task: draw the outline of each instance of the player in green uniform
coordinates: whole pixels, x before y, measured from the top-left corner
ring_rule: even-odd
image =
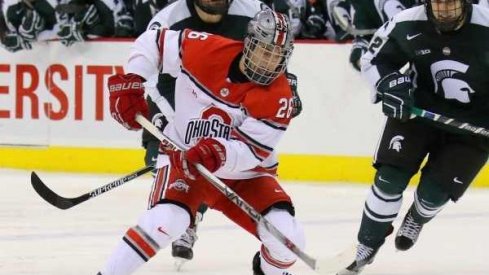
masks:
[[[410,107],[414,106],[484,127],[489,127],[489,81],[485,75],[489,69],[489,10],[473,4],[468,0],[426,0],[424,5],[412,8],[399,13],[376,32],[362,61],[362,74],[373,87],[372,102],[382,102],[382,110],[388,118],[374,157],[374,166],[377,170],[373,185],[367,197],[359,232],[357,254],[352,264],[337,274],[357,274],[368,264],[372,263],[376,254],[388,235],[393,231],[392,223],[401,208],[402,195],[412,176],[420,170],[421,163],[427,157],[426,163],[421,170],[421,178],[414,195],[414,201],[396,234],[395,245],[398,250],[408,250],[415,244],[424,225],[437,215],[448,201],[458,201],[487,161],[489,153],[489,139],[449,129],[426,121],[421,118],[410,119]],[[406,63],[410,66],[406,73],[399,72]]]

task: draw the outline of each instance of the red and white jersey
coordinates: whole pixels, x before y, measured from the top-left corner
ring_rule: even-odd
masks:
[[[186,149],[191,147],[204,137],[215,138],[225,146],[227,157],[225,164],[215,173],[218,177],[228,179],[239,179],[252,178],[266,173],[275,174],[278,163],[274,149],[289,125],[292,108],[291,104],[293,96],[287,80],[283,74],[268,86],[261,86],[251,82],[241,83],[232,83],[228,78],[229,70],[234,59],[242,52],[243,43],[232,40],[216,35],[188,30],[179,31],[161,30],[148,30],[137,39],[131,52],[126,72],[138,74],[147,79],[157,73],[167,73],[177,78],[175,90],[175,115],[163,132],[179,145]],[[167,161],[160,155],[158,166],[166,165]]]

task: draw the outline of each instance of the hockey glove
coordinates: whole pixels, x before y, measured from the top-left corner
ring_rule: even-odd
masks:
[[[200,175],[194,165],[198,163],[204,166],[208,170],[213,173],[223,166],[226,160],[226,149],[221,143],[214,139],[210,138],[203,138],[194,146],[184,152],[171,150],[167,151],[172,166],[183,176],[192,180],[196,180]]]
[[[323,38],[326,30],[326,22],[323,17],[319,14],[311,14],[307,19],[304,24],[302,31],[302,36],[305,38],[314,39],[319,38]]]
[[[30,42],[26,40],[21,36],[16,33],[9,33],[7,34],[6,34],[2,41],[3,46],[9,51],[12,52],[16,52],[20,50],[28,50],[32,49],[32,46]]]
[[[80,23],[72,22],[71,23],[67,23],[60,26],[60,30],[57,34],[59,37],[62,44],[68,47],[72,45],[76,42],[80,42],[85,40],[85,36],[82,31]]]
[[[40,16],[38,12],[34,10],[28,10],[22,20],[18,30],[20,35],[25,39],[31,41],[35,41],[39,33],[44,30],[45,23],[44,19]]]
[[[88,30],[96,25],[100,22],[100,18],[96,6],[92,4],[86,7],[85,7],[83,11],[79,13],[75,14],[74,18],[73,18],[75,22],[81,24],[84,30]]]
[[[141,129],[141,125],[135,121],[136,114],[139,113],[145,117],[148,117],[148,107],[144,95],[143,78],[135,74],[124,74],[126,75],[116,74],[108,78],[108,86],[110,94],[109,100],[111,116],[126,128],[130,130],[137,130]]]
[[[298,94],[297,89],[297,76],[294,74],[287,72],[286,75],[288,82],[293,94],[292,105],[292,109],[291,116],[294,118],[298,116],[302,111],[302,102]]]
[[[383,112],[386,116],[404,121],[410,120],[410,110],[414,103],[413,92],[413,86],[409,76],[396,72],[386,76],[377,83],[377,91],[379,92],[382,99],[382,108]]]
[[[368,49],[368,42],[365,38],[361,37],[355,37],[355,38],[352,43],[353,46],[351,51],[350,54],[349,60],[352,65],[357,71],[361,71],[361,67],[360,62],[362,56]]]
[[[119,15],[118,14],[115,26],[115,36],[118,37],[132,37],[134,33],[134,20],[131,14],[127,12]]]

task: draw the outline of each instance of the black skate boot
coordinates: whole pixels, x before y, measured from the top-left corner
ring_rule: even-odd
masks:
[[[193,247],[198,238],[196,234],[196,227],[192,228],[189,227],[183,235],[178,239],[172,243],[172,256],[176,259],[175,266],[178,271],[180,270],[184,263],[192,259],[193,257]]]
[[[253,275],[265,275],[263,271],[262,271],[260,266],[261,266],[260,252],[258,252],[254,255],[252,263],[253,272]]]
[[[414,245],[418,238],[424,224],[417,223],[413,218],[410,210],[406,215],[406,216],[402,224],[398,230],[395,240],[395,245],[398,250],[405,251],[409,249]]]
[[[366,265],[371,264],[374,260],[375,256],[380,248],[373,248],[365,245],[360,242],[357,246],[356,258],[349,266],[337,273],[337,275],[349,275],[360,274]],[[386,238],[393,232],[394,228],[391,224],[386,232],[385,237]]]
[[[264,275],[266,274],[262,271],[261,266],[260,252],[258,252],[254,255],[252,263],[253,272],[253,275]],[[292,274],[286,271],[285,271],[281,274],[284,275],[292,275]]]
[[[357,247],[357,251],[355,260],[347,267],[343,270],[342,270],[336,274],[339,275],[350,275],[359,274],[363,270],[365,266],[372,263],[379,248],[372,248],[367,246],[360,243]]]

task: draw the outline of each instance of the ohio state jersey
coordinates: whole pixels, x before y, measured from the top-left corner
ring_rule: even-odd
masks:
[[[216,35],[188,30],[178,31],[161,29],[147,31],[137,39],[131,52],[126,71],[140,75],[146,79],[158,73],[165,73],[177,78],[175,90],[175,114],[172,122],[165,128],[164,133],[179,145],[186,149],[191,147],[204,137],[215,138],[226,147],[226,163],[215,173],[218,177],[230,179],[252,178],[268,172],[274,174],[278,165],[274,149],[289,125],[292,108],[291,104],[293,96],[286,78],[283,74],[267,86],[258,85],[252,82],[234,83],[227,77],[233,60],[242,53],[243,43]],[[164,166],[167,162],[166,156],[159,156],[158,167]]]

